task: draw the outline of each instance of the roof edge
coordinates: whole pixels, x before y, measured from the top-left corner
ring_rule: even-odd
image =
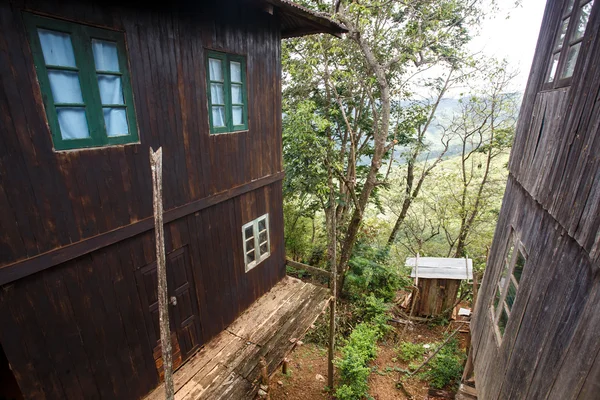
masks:
[[[282,38],[289,38],[302,36],[319,33],[328,33],[341,38],[341,34],[348,32],[348,29],[339,23],[331,19],[327,14],[314,11],[289,0],[266,0],[266,2],[278,8],[284,14],[301,19],[304,23],[302,29],[298,29],[290,31],[282,31]]]

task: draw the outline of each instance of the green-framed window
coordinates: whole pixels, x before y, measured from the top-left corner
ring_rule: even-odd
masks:
[[[243,56],[211,51],[207,51],[206,64],[210,133],[222,133],[240,131],[248,129],[246,75],[246,62]]]
[[[24,17],[27,27],[34,61],[55,149],[64,150],[131,143],[138,141],[138,135],[123,33],[40,16],[24,12]]]

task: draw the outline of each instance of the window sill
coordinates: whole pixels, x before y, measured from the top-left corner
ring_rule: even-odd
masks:
[[[260,264],[270,256],[270,252],[261,257],[258,261],[254,261],[246,266],[245,272],[247,273],[251,270],[253,269]]]
[[[245,129],[243,130],[234,131],[228,132],[210,132],[209,136],[212,137],[216,137],[225,135],[240,134],[249,132],[249,129]]]
[[[128,146],[134,146],[141,145],[141,141],[139,139],[138,141],[129,143],[117,144],[109,144],[98,146],[88,147],[84,147],[69,149],[58,149],[54,148],[51,150],[55,153],[63,153],[80,152],[84,151],[87,152],[95,150],[102,150],[114,148],[120,148]]]

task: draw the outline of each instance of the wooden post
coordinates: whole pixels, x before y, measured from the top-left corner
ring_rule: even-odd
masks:
[[[287,375],[288,373],[288,365],[289,361],[288,358],[284,358],[282,365],[282,374]]]
[[[162,147],[155,152],[150,147],[150,162],[152,174],[153,186],[153,203],[155,226],[155,235],[157,262],[159,322],[165,387],[165,400],[174,400],[174,389],[172,371],[172,354],[168,308],[168,292],[166,268],[166,260],[164,240],[162,185]]]
[[[412,294],[411,305],[411,307],[409,315],[409,319],[410,321],[413,317],[415,305],[418,300],[419,294],[419,290],[418,286],[419,278],[418,272],[419,256],[420,256],[419,252],[417,252],[415,262],[415,287]],[[402,336],[404,338],[408,325],[409,324],[406,324],[403,329]]]
[[[336,328],[335,323],[336,308],[337,288],[337,262],[336,247],[337,237],[335,196],[331,170],[330,169],[329,178],[329,187],[330,191],[329,198],[329,205],[330,209],[328,212],[330,221],[329,242],[329,254],[331,270],[331,283],[330,316],[328,362],[328,386],[333,392],[334,382],[334,365],[333,365],[335,346],[335,332]]]

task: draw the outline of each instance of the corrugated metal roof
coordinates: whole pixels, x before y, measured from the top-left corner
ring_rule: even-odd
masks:
[[[473,280],[473,268],[472,259],[458,258],[419,257],[418,272],[418,277],[425,279],[444,279]],[[415,278],[417,276],[416,259],[415,257],[410,257],[406,259],[406,266],[412,267],[411,277]]]

